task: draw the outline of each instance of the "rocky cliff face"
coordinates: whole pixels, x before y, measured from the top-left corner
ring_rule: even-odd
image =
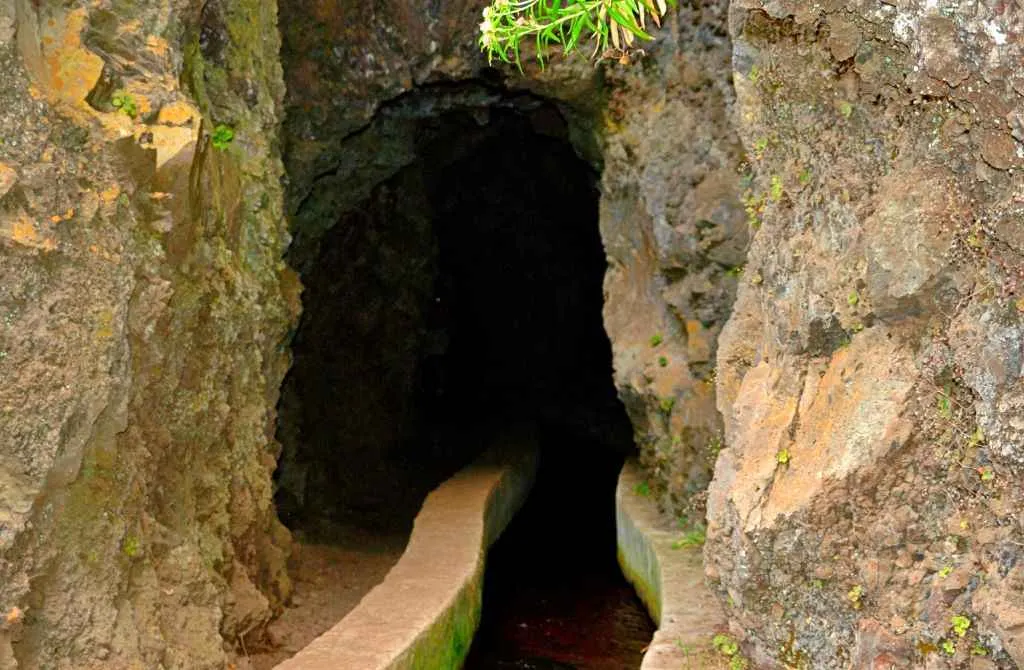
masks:
[[[616,382],[635,429],[636,440],[652,489],[664,509],[686,523],[698,522],[703,514],[702,497],[722,441],[722,425],[715,407],[715,358],[718,336],[729,314],[746,254],[749,227],[739,199],[742,152],[728,118],[734,95],[729,80],[729,48],[725,2],[685,4],[671,22],[665,41],[653,47],[652,63],[635,66],[611,66],[607,73],[608,102],[602,113],[604,162],[601,231],[610,265],[606,277],[605,327],[614,346]]]
[[[287,238],[283,219],[277,134],[282,87],[273,13],[264,3],[37,3],[17,1],[0,6],[0,233],[2,237],[0,363],[4,377],[0,441],[0,666],[32,668],[148,667],[217,668],[225,666],[225,650],[267,619],[290,587],[282,569],[289,539],[270,507],[270,474],[274,466],[273,407],[287,360],[284,335],[296,312],[295,282],[280,260]],[[223,151],[210,146],[211,123],[231,124],[236,140]]]
[[[721,337],[718,359],[718,405],[725,419],[727,447],[718,461],[709,501],[708,573],[721,589],[758,662],[813,668],[1010,667],[1024,662],[1022,642],[1020,438],[1024,304],[1020,292],[1024,89],[1018,68],[1023,13],[1017,3],[808,3],[739,1],[729,11],[737,102],[733,116],[751,163],[745,200],[755,232],[733,315]]]
[[[415,161],[458,159],[456,140],[483,141],[494,108],[566,143],[601,173],[600,230],[608,262],[604,315],[620,392],[653,490],[666,512],[696,520],[708,495],[707,569],[755,666],[818,668],[933,667],[1012,668],[1024,663],[1021,501],[1024,310],[1021,294],[1024,139],[1020,37],[1024,12],[1017,2],[686,2],[633,64],[559,60],[547,69],[490,69],[475,49],[475,25],[484,2],[296,0],[281,4],[280,43],[274,3],[240,0],[60,3],[19,1],[0,6],[0,371],[0,666],[222,668],[233,646],[257,635],[290,590],[283,567],[290,540],[271,507],[271,474],[276,466],[275,411],[299,309],[297,271],[309,272],[330,240],[361,221],[357,209],[415,181]],[[442,115],[460,115],[469,130],[444,137],[423,132]],[[401,284],[416,323],[430,292]],[[435,242],[414,224],[427,277]],[[218,124],[233,128],[234,141],[215,147],[209,135]],[[404,239],[363,247],[366,257],[403,248]],[[408,348],[396,338],[395,360],[407,361]],[[448,155],[423,149],[440,137]],[[329,295],[337,278],[311,288]],[[410,221],[422,209],[405,202]]]

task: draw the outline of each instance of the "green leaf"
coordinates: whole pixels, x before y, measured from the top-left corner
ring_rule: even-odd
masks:
[[[613,6],[609,6],[608,11],[610,17],[620,26],[639,37],[649,40],[653,38],[642,31],[636,23],[631,14],[624,15],[618,11]]]
[[[214,148],[221,150],[225,150],[233,140],[235,135],[234,131],[231,127],[224,124],[218,124],[214,129],[211,135],[211,142]]]
[[[564,46],[567,53],[572,51],[578,42],[584,26],[586,25],[585,20],[578,20],[572,26],[570,32],[570,38],[566,41]]]

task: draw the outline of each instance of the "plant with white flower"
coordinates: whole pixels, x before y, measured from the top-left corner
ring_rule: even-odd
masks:
[[[489,62],[495,59],[520,65],[520,44],[525,39],[535,39],[537,59],[543,64],[546,51],[553,45],[560,45],[566,54],[578,48],[582,40],[591,39],[594,44],[591,57],[612,58],[628,61],[637,39],[650,40],[651,36],[646,32],[648,14],[656,27],[660,25],[670,6],[674,7],[677,0],[493,0],[483,11],[479,42],[481,49],[487,53]]]

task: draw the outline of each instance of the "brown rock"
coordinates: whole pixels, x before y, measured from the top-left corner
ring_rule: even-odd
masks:
[[[4,163],[0,162],[0,198],[7,194],[17,181],[17,175],[16,171]]]
[[[844,61],[853,57],[856,53],[862,41],[862,35],[856,24],[842,17],[831,17],[828,22],[830,33],[827,43],[834,59],[838,61]]]
[[[856,637],[855,659],[852,667],[874,670],[890,670],[894,668],[910,668],[911,649],[905,640],[889,633],[883,624],[873,619],[863,619],[859,622]]]
[[[922,19],[920,23],[922,54],[928,74],[954,87],[966,80],[970,73],[967,60],[964,56],[961,43],[957,34],[957,26],[951,19],[933,15]]]
[[[952,233],[951,221],[959,215],[948,178],[938,171],[921,168],[879,179],[879,191],[875,197],[876,209],[865,222],[868,268],[867,281],[876,309],[884,313],[904,306],[899,300],[913,295],[941,270],[945,262],[945,254],[951,243]]]
[[[1018,161],[1016,154],[1016,143],[1008,131],[1000,131],[988,129],[975,129],[971,133],[979,147],[983,159],[992,167],[1001,170],[1006,170],[1014,166]]]
[[[1017,665],[1024,665],[1024,593],[1018,588],[1000,588],[987,585],[976,592],[973,599],[973,607],[981,614],[984,624],[998,634],[1007,652]],[[1017,568],[1006,580],[1011,583],[1022,576],[1022,568]]]
[[[289,637],[288,631],[278,624],[278,622],[274,622],[266,627],[266,637],[269,644],[274,647],[283,647],[288,643]]]

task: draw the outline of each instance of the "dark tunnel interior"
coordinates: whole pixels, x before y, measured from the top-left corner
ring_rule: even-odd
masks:
[[[452,110],[415,120],[415,161],[378,186],[360,206],[343,214],[323,239],[316,262],[304,274],[303,316],[293,342],[294,365],[283,387],[278,432],[284,449],[277,475],[277,505],[283,521],[292,528],[323,536],[338,524],[373,529],[409,525],[426,493],[476,456],[503,422],[530,420],[592,447],[596,458],[621,459],[633,449],[631,427],[613,387],[610,345],[602,326],[604,256],[598,229],[598,174],[569,145],[566,124],[554,105],[521,95],[502,104]]]

